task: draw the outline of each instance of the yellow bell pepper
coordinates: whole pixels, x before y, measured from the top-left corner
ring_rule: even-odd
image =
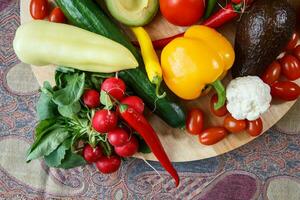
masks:
[[[161,62],[164,80],[168,87],[178,96],[183,99],[190,100],[198,98],[207,84],[212,85],[216,90],[218,94],[219,100],[215,106],[216,110],[225,104],[225,89],[220,80],[233,65],[235,57],[234,49],[228,40],[215,30],[206,26],[196,25],[188,28],[183,37],[177,38],[170,42],[163,50],[161,56]]]

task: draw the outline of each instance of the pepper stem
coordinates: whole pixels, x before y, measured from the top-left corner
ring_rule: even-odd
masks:
[[[161,94],[158,93],[161,91],[159,91],[161,83],[161,81],[159,81],[156,85],[156,90],[155,90],[157,98],[160,99],[165,97],[166,96],[166,92],[164,92]]]
[[[214,109],[217,110],[221,108],[221,107],[225,105],[226,97],[226,93],[225,88],[222,83],[221,80],[217,80],[211,84],[214,88],[217,93],[218,99],[218,103],[217,101],[214,105]]]

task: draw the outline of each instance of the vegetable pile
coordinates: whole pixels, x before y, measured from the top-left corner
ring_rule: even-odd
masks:
[[[163,147],[156,132],[144,116],[145,105],[173,128],[185,128],[188,133],[197,137],[202,145],[213,145],[225,138],[231,133],[236,134],[246,131],[249,135],[255,137],[263,132],[263,122],[261,115],[269,109],[272,98],[288,101],[296,100],[300,94],[300,88],[294,81],[300,79],[300,54],[299,35],[295,32],[296,14],[286,0],[265,0],[255,1],[252,6],[252,0],[233,0],[229,2],[213,0],[154,0],[136,1],[106,0],[98,5],[95,1],[77,0],[56,0],[54,9],[47,0],[30,0],[30,13],[34,21],[20,26],[16,33],[13,46],[18,58],[26,63],[41,66],[51,64],[58,66],[55,73],[55,86],[51,86],[48,82],[44,82],[37,106],[39,122],[36,127],[34,141],[27,154],[27,162],[42,157],[48,166],[67,169],[93,163],[102,174],[115,173],[120,167],[123,158],[130,157],[138,152],[147,153],[152,152],[164,168],[174,179],[176,186],[179,186],[179,177]],[[151,22],[159,9],[164,18],[171,23],[178,26],[189,26],[185,32],[165,39],[153,41],[143,26]],[[180,104],[179,99],[194,100],[209,93],[212,87],[217,92],[210,98],[210,110],[213,115],[224,118],[221,126],[209,127],[205,126],[205,113],[199,108],[190,109],[186,116],[185,108]],[[226,38],[219,33],[215,29],[241,15],[234,49]],[[138,42],[134,43],[140,47],[139,51],[114,21],[115,19],[130,28]],[[221,81],[233,66],[231,72],[234,78],[225,89]],[[155,49],[162,49],[160,60]]]

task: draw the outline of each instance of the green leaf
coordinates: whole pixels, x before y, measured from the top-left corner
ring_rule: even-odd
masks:
[[[75,102],[69,105],[63,106],[59,106],[58,108],[58,112],[63,116],[69,118],[73,118],[75,114],[76,115],[81,109],[81,106],[78,100],[77,102]]]
[[[26,160],[28,162],[39,157],[48,155],[56,149],[64,140],[70,136],[69,132],[66,129],[66,128],[59,127],[46,134],[42,135],[44,136],[40,138],[39,141],[34,144],[35,146],[35,148],[31,148],[31,150]]]
[[[57,106],[52,100],[50,96],[49,96],[43,92],[42,92],[37,103],[37,112],[38,118],[39,120],[43,120],[53,118],[58,115]]]
[[[48,167],[56,167],[60,165],[61,165],[62,161],[65,158],[66,152],[69,148],[70,150],[71,139],[67,139],[55,150],[53,152],[46,156],[44,156],[45,161]]]
[[[58,66],[56,69],[56,71],[64,73],[70,73],[68,72],[74,73],[76,70],[73,68],[61,66]]]
[[[138,141],[139,145],[138,152],[145,153],[151,153],[151,150],[142,137],[138,134],[136,134]]]
[[[101,90],[100,96],[100,100],[101,104],[105,105],[105,109],[109,110],[112,109],[113,105],[113,104],[110,97],[107,93],[108,92],[102,91]]]
[[[93,86],[95,89],[99,89],[103,82],[103,78],[97,77],[93,75],[91,77],[91,81],[93,85]]]
[[[48,81],[44,81],[43,86],[41,89],[42,93],[43,93],[49,96],[50,97],[52,97],[53,93],[53,89],[51,85]]]
[[[65,76],[66,82],[66,87],[65,87],[62,89],[55,91],[53,95],[53,100],[57,105],[62,106],[69,105],[79,100],[83,94],[85,81],[85,73],[81,73],[80,75],[77,73],[73,74],[68,74]]]
[[[58,166],[56,167],[61,168],[67,169],[76,167],[81,166],[86,164],[86,162],[83,157],[77,154],[71,152],[73,151],[69,150],[66,153],[65,157],[62,161],[62,163]]]

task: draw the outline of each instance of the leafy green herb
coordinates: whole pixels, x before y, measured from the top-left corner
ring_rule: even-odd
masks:
[[[31,148],[31,149],[27,157],[26,161],[29,162],[34,159],[39,158],[39,157],[48,155],[52,152],[66,139],[70,136],[70,135],[66,128],[59,127],[42,136],[39,141],[35,143],[35,148]]]
[[[58,167],[60,164],[61,166],[62,160],[65,158],[66,152],[69,148],[70,150],[71,140],[72,139],[67,139],[55,150],[48,155],[46,156],[44,156],[45,161],[48,167]]]
[[[112,109],[113,105],[113,104],[110,97],[107,93],[108,92],[102,91],[101,90],[100,96],[100,100],[101,104],[105,105],[105,109],[109,110]]]
[[[79,100],[83,94],[85,82],[85,73],[81,73],[81,74],[76,73],[74,74],[69,74],[65,76],[66,82],[66,87],[65,87],[62,89],[55,91],[53,95],[53,101],[59,106],[64,106],[69,105]]]
[[[86,164],[86,162],[83,157],[77,154],[71,152],[73,151],[69,150],[66,153],[65,158],[64,158],[59,166],[56,167],[61,168],[67,169],[76,167],[81,166]]]
[[[53,99],[46,94],[42,92],[37,103],[37,108],[36,106],[38,118],[39,120],[43,120],[53,118],[58,115],[57,106],[52,100]]]
[[[81,110],[81,106],[78,100],[77,102],[75,102],[69,105],[61,106],[58,107],[58,112],[63,116],[68,118],[72,118]]]

